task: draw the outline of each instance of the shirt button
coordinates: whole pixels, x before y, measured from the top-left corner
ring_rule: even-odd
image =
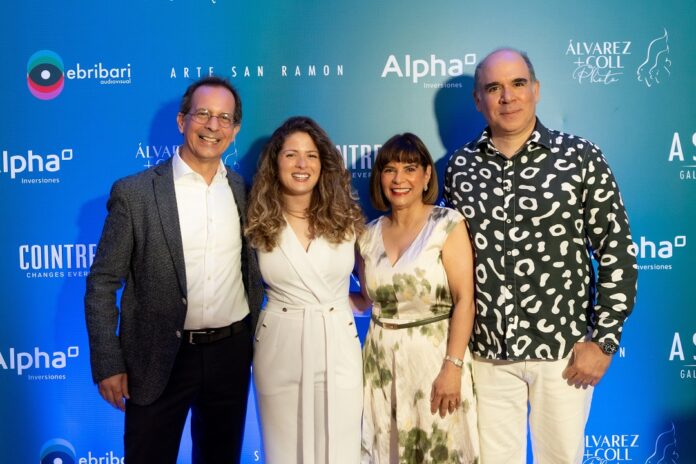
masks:
[[[511,255],[511,251],[507,251],[506,253],[508,256]]]
[[[512,289],[512,285],[507,285],[507,287],[508,289]]]
[[[508,223],[508,224],[512,222],[509,218],[508,220],[507,218],[506,223]]]
[[[514,321],[514,317],[511,317],[507,320],[511,323],[515,322]]]
[[[187,300],[185,297],[181,299],[182,303],[185,305],[187,305]]]
[[[182,335],[181,331],[179,330],[177,330],[176,333],[176,337],[180,339]]]

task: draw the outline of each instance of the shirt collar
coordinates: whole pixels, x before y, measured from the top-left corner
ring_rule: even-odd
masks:
[[[202,179],[202,176],[191,169],[191,167],[180,157],[179,150],[177,150],[172,160],[173,177],[175,182],[185,176],[194,176]],[[226,178],[226,169],[221,159],[214,180],[215,181]]]
[[[552,140],[550,131],[542,124],[537,117],[534,129],[527,140],[524,145],[532,149],[535,145],[550,149],[552,148]],[[478,148],[485,152],[488,147],[494,148],[491,142],[490,128],[488,125],[480,135],[475,144]]]

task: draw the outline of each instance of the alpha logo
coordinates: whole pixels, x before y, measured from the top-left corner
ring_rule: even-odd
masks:
[[[583,464],[610,464],[633,460],[632,455],[639,447],[639,434],[614,434],[610,435],[585,435],[585,449],[583,457]]]
[[[41,450],[40,459],[40,464],[124,464],[124,457],[120,457],[112,451],[101,454],[94,454],[90,451],[84,456],[76,457],[76,453],[74,448],[71,443],[63,439],[56,438],[48,441],[44,444]]]
[[[42,50],[33,54],[29,59],[27,65],[27,84],[30,91],[35,97],[44,100],[48,100],[56,98],[62,91],[64,87],[64,69],[63,62],[60,56],[54,52],[49,50]]]
[[[582,84],[614,84],[620,81],[626,72],[635,69],[637,80],[644,83],[648,88],[658,84],[669,76],[672,63],[669,56],[668,34],[666,28],[661,36],[651,40],[646,47],[645,58],[638,64],[638,54],[633,59],[634,41],[629,40],[613,41],[586,41],[570,39],[564,55],[572,57],[575,67],[572,73],[572,78]]]
[[[97,243],[65,243],[63,244],[21,244],[18,248],[18,259],[19,269],[25,272],[27,278],[52,278],[75,277],[86,277],[93,262],[96,253]]]
[[[428,77],[436,78],[440,78],[461,76],[468,69],[473,72],[472,67],[476,64],[477,56],[475,53],[467,53],[461,58],[455,58],[443,59],[432,53],[428,58],[412,58],[410,54],[403,55],[403,62],[394,54],[389,55],[386,61],[381,74],[381,78],[385,78],[391,75],[401,78],[409,78],[414,84],[418,83],[420,79]],[[460,88],[464,85],[460,83],[453,83],[432,82],[423,84],[423,88],[449,88],[453,87]]]
[[[666,240],[655,242],[648,240],[642,235],[638,242],[633,242],[633,251],[639,260],[670,260],[674,255],[675,249],[686,247],[687,243],[687,239],[685,235],[676,236],[671,240]],[[639,270],[672,270],[672,264],[644,264],[639,262],[638,266]]]
[[[126,84],[131,84],[131,67],[129,63],[124,67],[108,67],[101,62],[86,66],[78,62],[72,67],[65,69],[62,58],[55,52],[48,50],[42,50],[35,53],[29,58],[27,66],[27,76],[29,91],[36,97],[44,100],[53,99],[63,91],[65,79],[81,81],[89,80],[96,81],[103,85]]]
[[[56,438],[48,441],[42,446],[40,453],[40,464],[76,464],[76,455],[75,450],[71,443],[63,439]]]
[[[696,180],[696,131],[690,135],[682,134],[681,136],[679,132],[674,132],[671,143],[668,158],[668,162],[673,163],[677,161],[682,163],[680,168],[679,175],[680,180]],[[683,146],[690,137],[690,143],[687,147],[694,150],[691,155],[685,154]]]
[[[671,427],[664,432],[660,433],[656,439],[653,452],[646,460],[644,464],[678,464],[679,455],[677,447],[676,430],[674,424],[671,424]]]
[[[64,369],[67,365],[67,360],[71,358],[75,358],[79,356],[79,346],[69,346],[66,351],[55,351],[51,354],[43,351],[38,347],[34,347],[32,352],[17,351],[14,347],[10,347],[6,355],[0,352],[0,367],[7,371],[16,371],[17,376],[21,376],[27,371],[35,369]],[[65,380],[66,376],[63,374],[28,374],[27,380]]]
[[[368,179],[374,162],[378,152],[382,145],[378,144],[371,145],[367,144],[345,144],[336,146],[343,158],[346,168],[350,171],[353,178],[363,178]]]
[[[665,28],[663,35],[652,40],[647,47],[646,57],[642,64],[637,68],[637,77],[638,81],[642,82],[648,87],[659,84],[670,75],[671,61],[669,57],[670,52],[669,47],[667,30]]]
[[[670,362],[679,361],[683,363],[680,369],[679,375],[682,380],[688,379],[691,380],[696,380],[696,333],[683,335],[675,331],[673,338],[671,347],[668,359]]]
[[[14,179],[21,174],[21,184],[35,184],[56,183],[60,183],[60,178],[38,178],[29,176],[36,173],[54,173],[60,171],[62,162],[72,160],[74,155],[72,147],[60,151],[60,154],[56,153],[42,155],[31,150],[27,151],[26,155],[22,154],[11,154],[6,150],[2,150],[2,156],[0,174],[9,174],[10,179]]]

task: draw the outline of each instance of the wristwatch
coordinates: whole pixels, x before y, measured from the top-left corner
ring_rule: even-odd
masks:
[[[595,342],[600,348],[604,354],[608,355],[612,355],[616,353],[618,349],[618,345],[612,341],[610,340],[606,340],[608,341],[600,342]]]

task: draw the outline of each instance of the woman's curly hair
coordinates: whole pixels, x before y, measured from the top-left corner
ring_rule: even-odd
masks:
[[[354,236],[359,236],[364,229],[364,217],[351,188],[351,177],[338,150],[324,130],[311,117],[297,116],[288,119],[274,132],[261,154],[250,195],[245,234],[253,247],[269,252],[278,244],[279,234],[286,225],[283,215],[283,197],[281,192],[278,171],[278,156],[286,139],[291,135],[298,132],[306,133],[311,137],[319,152],[321,167],[319,179],[313,191],[310,205],[307,211],[310,234],[314,237],[322,236],[331,243],[340,243]]]

